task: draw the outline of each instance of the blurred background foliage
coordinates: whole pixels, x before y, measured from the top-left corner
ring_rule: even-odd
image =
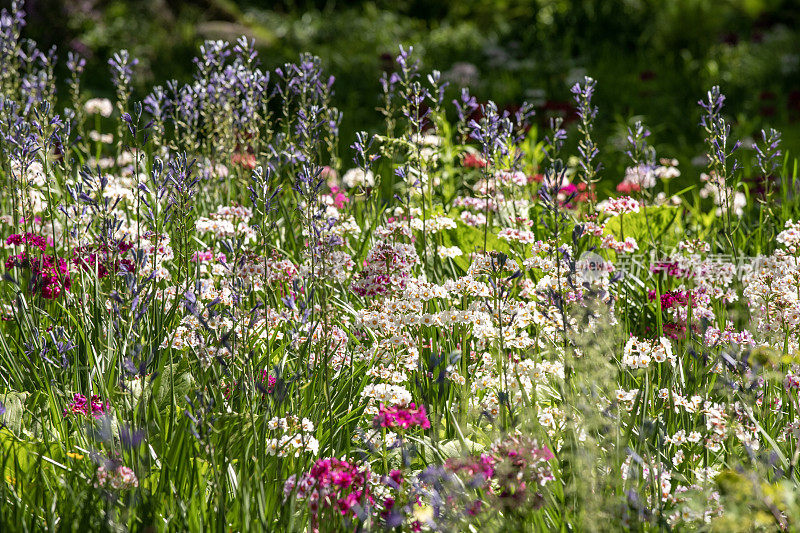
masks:
[[[496,0],[297,0],[269,1],[245,0],[27,0],[28,24],[25,33],[45,48],[56,44],[62,59],[68,50],[78,51],[89,60],[84,85],[94,94],[112,96],[106,61],[116,49],[127,48],[138,60],[135,97],[143,97],[150,86],[169,79],[190,80],[199,43],[206,39],[233,40],[242,33],[256,39],[263,68],[274,68],[297,58],[304,50],[320,56],[327,71],[336,77],[335,104],[343,111],[342,140],[346,147],[357,129],[380,130],[380,73],[391,69],[399,45],[413,45],[426,70],[440,69],[451,84],[448,100],[454,98],[460,86],[468,86],[480,100],[491,99],[512,110],[524,100],[535,103],[542,125],[550,114],[574,115],[568,86],[588,75],[597,79],[598,133],[610,138],[619,151],[600,155],[609,169],[621,161],[626,127],[635,118],[644,120],[653,132],[652,141],[662,156],[677,157],[687,164],[702,152],[697,102],[713,84],[721,85],[736,126],[735,135],[746,140],[767,125],[783,130],[785,145],[791,152],[800,137],[800,6],[796,0]]]

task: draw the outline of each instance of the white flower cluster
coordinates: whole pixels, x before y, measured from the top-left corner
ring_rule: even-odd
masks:
[[[601,247],[611,249],[618,253],[631,253],[639,249],[638,244],[632,237],[626,237],[624,241],[619,241],[611,235],[604,235],[601,243]]]
[[[796,254],[800,245],[800,222],[795,223],[790,219],[785,224],[785,229],[778,234],[776,240],[780,243],[784,245],[791,254]]]
[[[464,254],[460,247],[456,246],[450,247],[442,247],[438,248],[438,250],[440,257],[448,259],[452,259],[460,256]]]
[[[347,171],[342,177],[342,181],[347,188],[353,188],[359,186],[370,187],[374,187],[375,183],[375,179],[374,174],[370,171],[364,172],[364,170],[360,168],[355,168]]]
[[[526,230],[520,230],[512,228],[503,228],[498,234],[498,238],[503,240],[517,242],[524,244],[530,244],[536,242],[536,236],[532,231]]]
[[[744,213],[744,209],[747,205],[747,200],[745,194],[739,191],[735,191],[733,187],[726,186],[722,179],[717,179],[714,173],[708,174],[703,173],[700,180],[706,183],[699,193],[700,197],[705,199],[711,197],[717,207],[716,212],[717,216],[722,216],[724,211],[729,210],[738,217],[742,217]]]
[[[252,215],[252,210],[241,206],[220,206],[215,213],[211,213],[209,217],[199,217],[195,224],[196,230],[200,233],[212,233],[218,238],[230,237],[238,234],[244,237],[246,242],[253,242],[256,238],[256,232],[248,223]]]
[[[378,414],[378,407],[382,404],[395,406],[403,406],[407,405],[412,401],[412,397],[409,391],[403,386],[384,383],[366,385],[361,394],[362,397],[368,399],[369,404],[365,412],[369,414]]]
[[[420,218],[413,218],[410,223],[412,228],[418,231],[423,231],[423,228],[427,234],[434,234],[440,231],[448,229],[456,229],[456,224],[454,220],[448,217],[442,216],[435,216],[424,220]]]
[[[502,261],[500,255],[492,252],[475,252],[471,254],[472,262],[468,271],[468,276],[477,276],[481,274],[487,274],[498,273],[501,271],[508,273],[512,273],[519,270],[519,265],[514,259],[507,257]]]
[[[665,180],[681,176],[680,170],[677,167],[678,161],[674,159],[662,159],[659,165],[648,165],[642,164],[636,167],[630,167],[626,168],[625,176],[622,183],[633,185],[641,189],[650,189],[656,186],[658,179]]]
[[[114,139],[113,134],[107,133],[109,134],[103,134],[95,130],[91,130],[88,135],[90,140],[103,144],[112,144]]]
[[[667,361],[674,365],[676,361],[676,357],[673,353],[671,343],[666,337],[662,337],[656,340],[639,339],[632,336],[625,345],[623,353],[622,364],[632,369],[645,368],[653,361],[660,363]]]
[[[86,113],[90,115],[99,114],[104,117],[110,117],[113,111],[113,105],[111,101],[105,98],[94,98],[87,100],[84,106]]]
[[[496,171],[495,176],[502,184],[507,185],[513,184],[519,186],[524,186],[528,184],[528,176],[524,172],[520,171],[516,171],[512,172],[504,170],[501,170],[497,172]]]
[[[319,452],[319,442],[314,436],[314,425],[307,417],[300,420],[295,415],[284,418],[273,417],[266,425],[271,432],[280,432],[281,436],[268,439],[266,448],[269,455],[284,457],[290,456],[299,457],[301,453],[307,452],[317,456]]]
[[[12,160],[11,165],[11,173],[18,181],[22,185],[31,185],[39,187],[46,186],[47,180],[42,164],[38,161],[33,161],[23,167],[23,164],[17,160]]]
[[[743,279],[744,289],[743,294],[747,301],[758,330],[765,335],[762,340],[767,343],[774,342],[777,348],[782,350],[784,342],[788,342],[789,347],[797,346],[800,341],[800,297],[800,267],[795,256],[789,255],[790,250],[777,250],[770,256],[761,258],[760,264]],[[788,229],[781,233],[778,238],[790,243],[795,228],[789,225]]]

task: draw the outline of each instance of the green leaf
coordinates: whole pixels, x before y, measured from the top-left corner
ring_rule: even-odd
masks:
[[[28,392],[7,392],[0,395],[0,403],[5,407],[5,413],[0,417],[0,421],[15,435],[19,435],[22,431],[24,407],[25,403],[30,395]]]
[[[478,250],[483,250],[484,240],[484,229],[478,228],[459,223],[456,229],[447,230],[442,233],[443,243],[446,247],[457,246],[464,252],[464,255],[452,259],[456,265],[465,271],[469,268],[471,262],[469,254]],[[509,256],[513,255],[507,242],[501,240],[490,231],[486,236],[486,247],[488,251],[494,251],[501,252]]]
[[[443,457],[448,458],[453,458],[462,456],[466,454],[477,454],[484,450],[482,446],[468,439],[464,439],[463,446],[460,440],[442,441],[439,446],[439,450]]]
[[[163,410],[170,406],[174,383],[174,395],[176,402],[182,402],[184,397],[188,395],[195,385],[195,380],[183,363],[174,363],[165,365],[160,375],[157,377],[152,385],[152,397],[155,401],[159,409]]]
[[[606,223],[604,233],[612,235],[618,239],[622,236],[626,238],[631,237],[636,240],[640,250],[651,249],[653,241],[667,247],[671,247],[677,244],[683,236],[683,231],[680,216],[680,208],[672,206],[661,206],[659,207],[642,207],[638,213],[631,213],[610,218]]]

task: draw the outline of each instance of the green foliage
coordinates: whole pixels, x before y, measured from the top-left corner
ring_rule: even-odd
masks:
[[[606,224],[604,233],[620,238],[621,236],[634,238],[638,243],[640,251],[646,251],[654,247],[671,248],[684,238],[684,233],[681,222],[681,208],[672,206],[661,206],[657,207],[642,207],[639,212],[616,216],[609,218]]]
[[[4,406],[6,412],[0,418],[2,425],[15,434],[20,434],[23,426],[23,416],[26,400],[32,395],[28,392],[20,392],[6,391],[0,395],[0,404]]]
[[[466,272],[472,262],[469,256],[470,253],[484,249],[484,237],[486,241],[486,250],[502,253],[510,256],[511,250],[507,242],[501,240],[492,232],[485,233],[482,229],[470,226],[461,226],[457,229],[447,230],[442,233],[443,245],[447,247],[458,246],[465,254],[452,259],[453,261],[462,271]]]
[[[699,153],[695,114],[686,108],[708,80],[724,79],[742,94],[768,86],[783,98],[794,74],[780,52],[798,42],[795,32],[772,27],[763,42],[751,35],[756,16],[784,12],[781,6],[755,0],[608,1],[368,2],[344,6],[216,0],[203,4],[106,2],[90,17],[78,7],[66,25],[96,53],[85,77],[93,96],[111,88],[98,80],[108,54],[124,43],[143,61],[135,72],[136,103],[155,80],[193,77],[184,55],[202,37],[255,37],[265,68],[274,68],[305,50],[318,53],[337,90],[308,105],[309,91],[278,98],[273,77],[263,101],[245,106],[254,122],[245,134],[233,120],[243,98],[201,109],[199,125],[147,124],[149,116],[96,116],[57,138],[41,132],[56,107],[28,108],[17,130],[0,121],[12,143],[0,144],[2,237],[34,230],[49,238],[44,253],[63,259],[72,284],[57,297],[46,297],[30,272],[45,260],[11,259],[21,244],[7,243],[1,286],[0,530],[366,531],[392,529],[517,531],[789,529],[799,518],[796,374],[800,341],[790,312],[792,290],[761,306],[738,280],[725,283],[650,271],[623,279],[585,276],[571,256],[590,250],[614,256],[600,234],[576,230],[590,225],[617,239],[634,238],[642,255],[674,253],[680,240],[704,238],[715,253],[722,248],[714,201],[694,191],[700,169],[685,164]],[[590,134],[611,139],[601,146],[597,199],[613,193],[628,163],[624,153],[631,118],[657,119],[652,136],[658,153],[682,158],[682,175],[639,194],[640,212],[609,218],[584,196],[567,198],[554,178],[581,185],[586,173],[576,161],[573,125],[561,155],[553,152],[547,105],[572,100],[567,90],[587,66],[598,79],[598,122]],[[775,202],[757,202],[753,154],[741,156],[747,170],[733,176],[749,197],[725,244],[742,253],[772,253],[775,264],[792,256],[775,237],[800,211],[793,152],[774,170],[780,191]],[[536,98],[542,113],[519,142],[493,138],[470,169],[463,156],[481,151],[451,124],[462,60],[474,64],[474,94],[510,105]],[[394,127],[379,122],[379,73],[396,70],[396,44],[413,42],[426,70],[439,66],[450,84],[441,109],[436,98],[423,98],[428,121],[413,123],[409,95],[427,83],[425,76],[403,81]],[[343,457],[370,470],[375,497],[343,512],[336,498],[311,503],[293,484],[325,457]],[[377,132],[355,164],[372,167],[377,183],[342,184],[353,151],[337,150],[361,129]],[[404,427],[374,414],[392,403],[408,408],[405,394],[429,423]],[[345,112],[341,140],[325,114],[317,137],[305,135],[333,103]],[[45,184],[20,186],[19,159],[41,164]],[[45,206],[19,222],[19,201],[33,191]],[[655,205],[654,194],[678,186],[677,205]],[[505,465],[489,482],[476,473],[477,462]],[[464,224],[459,216],[469,210],[489,216],[485,227]],[[98,132],[118,130],[110,143],[84,136],[93,121]],[[759,118],[737,121],[736,134],[747,135],[762,125]],[[729,27],[748,37],[732,45],[719,40]],[[750,95],[740,107],[758,113],[760,98]],[[23,148],[14,134],[29,136],[36,149]],[[441,247],[457,248],[464,254],[447,260]],[[491,199],[500,209],[467,207]],[[788,122],[792,108],[784,106],[776,119]],[[543,478],[530,477],[531,464],[542,466]],[[507,443],[525,446],[501,457]],[[422,225],[440,219],[443,230]],[[547,458],[525,463],[536,452]]]

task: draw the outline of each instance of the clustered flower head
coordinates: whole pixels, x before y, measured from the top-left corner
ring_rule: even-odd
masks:
[[[98,395],[92,395],[90,399],[81,394],[73,394],[73,401],[68,404],[64,411],[63,416],[66,417],[70,415],[81,415],[87,417],[100,418],[109,408],[108,403],[104,403]]]
[[[338,186],[334,185],[330,187],[331,193],[331,200],[334,206],[338,209],[343,209],[345,206],[345,204],[350,202],[350,200],[342,190]]]
[[[631,237],[627,237],[622,241],[616,240],[610,233],[602,236],[601,247],[611,249],[618,253],[631,253],[639,249],[638,244],[635,239]]]
[[[375,178],[372,172],[368,170],[366,172],[360,168],[353,168],[344,173],[342,177],[342,182],[346,187],[351,189],[357,187],[375,187]]]
[[[277,378],[266,370],[262,370],[260,376],[258,380],[261,385],[265,387],[264,392],[267,394],[273,394],[274,390],[277,383]]]
[[[480,156],[473,153],[467,153],[464,157],[462,163],[465,167],[470,168],[486,168],[486,161],[481,158]]]
[[[72,284],[68,261],[61,257],[44,253],[48,245],[47,239],[43,236],[30,233],[23,234],[12,234],[6,240],[6,244],[10,246],[25,246],[25,250],[15,255],[11,255],[5,262],[6,271],[16,268],[31,271],[30,291],[39,293],[44,299],[56,299],[66,291],[70,290]]]
[[[690,295],[689,291],[673,290],[661,294],[660,301],[662,310],[668,310],[674,307],[682,307],[687,305],[690,300]],[[657,295],[655,290],[651,290],[647,292],[649,301],[654,301]]]
[[[430,423],[424,406],[417,407],[412,401],[407,407],[389,406],[381,405],[378,413],[373,420],[373,426],[394,429],[407,429],[417,427],[424,429],[430,428]]]
[[[463,478],[470,488],[481,488],[487,491],[490,499],[503,511],[521,511],[527,509],[538,509],[544,504],[544,498],[540,489],[554,478],[548,462],[555,457],[547,446],[540,447],[534,439],[521,435],[509,435],[494,442],[489,452],[479,456],[453,459],[446,461],[445,469]],[[478,500],[469,505],[465,511],[469,515],[474,515],[483,507]]]
[[[94,487],[110,488],[116,490],[125,490],[138,487],[139,483],[137,477],[131,468],[121,465],[115,467],[112,465],[101,465],[97,471],[97,480]]]
[[[133,260],[129,258],[120,258],[120,256],[134,247],[133,243],[128,241],[123,240],[115,245],[111,245],[103,243],[99,243],[95,245],[81,246],[73,250],[73,263],[84,272],[95,273],[101,279],[112,273],[123,272],[133,272],[135,268],[135,264]]]
[[[675,365],[676,357],[672,350],[671,342],[664,337],[654,340],[638,339],[632,335],[625,345],[622,360],[622,364],[632,369],[645,368],[653,361],[657,363],[662,363],[668,361]]]
[[[474,487],[480,487],[485,485],[494,475],[494,466],[495,460],[490,454],[481,454],[478,456],[473,456],[450,458],[445,461],[445,468],[451,472],[460,475],[465,478],[469,486]]]
[[[543,505],[544,499],[539,489],[554,478],[548,463],[554,456],[547,446],[539,447],[536,441],[528,437],[520,436],[511,436],[493,443],[491,451],[494,471],[493,478],[497,482],[498,488],[493,491],[500,503],[500,507],[505,510],[512,510],[527,506],[537,509]]]
[[[411,268],[419,263],[419,257],[413,245],[404,243],[394,243],[385,241],[376,244],[368,253],[363,265],[363,269],[359,274],[358,279],[352,284],[352,290],[360,296],[389,295],[404,288],[411,277]]]
[[[623,196],[616,198],[610,198],[597,205],[598,210],[603,212],[610,216],[614,216],[631,213],[638,213],[640,209],[640,203],[636,200],[628,196]]]
[[[291,456],[298,457],[303,453],[309,453],[316,456],[319,452],[319,441],[314,437],[315,426],[308,418],[299,419],[295,416],[291,415],[283,418],[274,417],[268,421],[267,428],[273,434],[279,434],[280,436],[268,439],[266,445],[267,453],[272,456],[285,457]]]
[[[411,404],[411,395],[404,386],[384,383],[368,384],[362,391],[361,396],[367,399],[372,403],[376,403],[381,406],[386,405],[402,407]],[[376,408],[367,406],[367,411],[376,414],[380,411]]]
[[[680,176],[681,172],[677,167],[678,161],[674,159],[662,159],[659,165],[653,164],[641,164],[637,166],[627,168],[622,182],[617,187],[617,192],[627,193],[636,192],[646,189],[651,189],[655,187],[658,179],[666,180]]]
[[[795,223],[794,221],[790,219],[785,224],[785,229],[778,234],[776,238],[777,241],[785,246],[790,253],[796,254],[800,245],[800,222]]]
[[[307,502],[314,524],[316,524],[321,512],[329,508],[342,516],[356,517],[354,506],[363,507],[374,502],[371,487],[370,473],[367,467],[334,457],[318,459],[307,473],[302,474],[299,479],[294,475],[290,476],[284,484],[284,494],[286,498],[295,493],[298,500]]]
[[[84,105],[84,109],[88,115],[92,115],[99,114],[104,117],[110,117],[113,111],[113,105],[111,101],[105,98],[90,98]]]

